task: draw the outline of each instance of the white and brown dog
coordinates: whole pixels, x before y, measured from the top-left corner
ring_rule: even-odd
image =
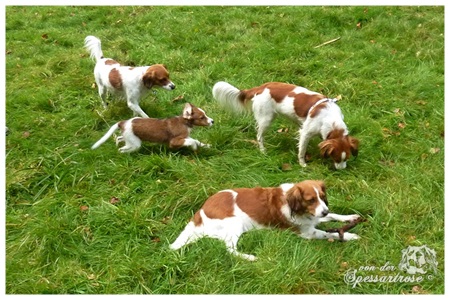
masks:
[[[351,154],[357,156],[359,143],[357,139],[350,136],[341,111],[335,99],[331,99],[321,94],[299,86],[277,82],[271,82],[246,90],[240,90],[225,82],[217,82],[213,88],[213,97],[222,104],[231,108],[237,112],[242,112],[251,106],[257,125],[257,140],[260,150],[264,153],[264,133],[270,125],[276,114],[283,115],[298,123],[301,128],[299,132],[299,146],[298,159],[301,166],[306,166],[305,156],[308,143],[313,136],[320,135],[324,141],[319,144],[321,156],[333,158],[335,169],[344,169]]]
[[[117,137],[116,141],[116,145],[123,141],[125,142],[125,146],[119,148],[119,152],[126,153],[135,151],[140,148],[142,141],[167,144],[171,148],[189,147],[195,151],[199,147],[208,147],[211,145],[204,144],[197,140],[189,137],[191,130],[194,126],[212,126],[214,121],[206,115],[205,111],[187,102],[181,116],[164,119],[148,118],[144,118],[136,117],[131,119],[118,122],[112,126],[106,134],[92,146],[92,149],[96,149],[108,139],[117,129],[121,130],[122,135]]]
[[[148,115],[143,111],[139,105],[140,99],[146,95],[152,87],[161,87],[167,90],[171,90],[175,89],[175,84],[169,78],[169,74],[167,68],[162,64],[157,64],[149,66],[132,67],[128,66],[122,66],[116,61],[110,58],[104,58],[101,46],[101,42],[97,37],[91,36],[87,36],[84,42],[85,48],[90,52],[90,56],[96,61],[94,72],[95,79],[103,105],[106,109],[106,100],[108,92],[125,98],[127,102],[128,107],[133,111],[135,116],[148,117]]]
[[[291,229],[302,237],[308,239],[340,239],[339,233],[326,232],[315,228],[317,224],[329,221],[353,222],[358,219],[359,215],[341,215],[329,213],[324,183],[320,181],[307,180],[296,184],[284,184],[274,188],[242,188],[223,190],[208,198],[200,210],[196,212],[191,220],[176,240],[169,247],[175,250],[200,238],[205,237],[217,238],[225,242],[228,252],[248,260],[256,260],[255,256],[238,252],[237,245],[239,238],[243,233],[253,229],[258,229],[270,227],[275,227],[283,229]],[[345,241],[357,239],[360,237],[353,233],[345,232],[341,238]]]

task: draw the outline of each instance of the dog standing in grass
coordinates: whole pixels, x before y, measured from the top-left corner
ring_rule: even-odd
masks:
[[[122,66],[116,61],[110,58],[104,58],[101,46],[101,42],[96,36],[86,36],[84,43],[85,48],[90,52],[90,56],[96,61],[94,72],[95,80],[98,87],[98,91],[104,107],[106,108],[106,98],[108,92],[124,97],[127,101],[128,107],[133,111],[135,116],[137,115],[148,118],[148,115],[143,111],[139,105],[140,98],[144,97],[150,90],[154,86],[169,90],[175,89],[175,84],[169,78],[169,73],[165,65],[159,64],[138,67]]]
[[[215,84],[212,91],[215,100],[237,112],[244,111],[247,107],[253,112],[257,125],[257,140],[260,150],[264,153],[264,134],[277,114],[287,117],[297,123],[301,127],[299,131],[298,158],[300,166],[306,167],[306,161],[305,156],[308,143],[313,136],[320,135],[323,141],[319,145],[321,156],[332,158],[336,169],[346,169],[347,161],[351,155],[356,157],[358,153],[359,141],[355,138],[350,136],[341,111],[336,103],[337,99],[328,98],[324,95],[295,85],[277,82],[271,82],[245,90],[240,90],[226,82],[221,81]]]
[[[104,136],[92,146],[92,149],[96,149],[108,139],[117,129],[121,130],[122,135],[116,138],[116,146],[121,142],[125,142],[125,146],[119,148],[119,152],[126,153],[135,151],[140,148],[142,141],[147,141],[151,142],[168,144],[170,148],[174,148],[189,147],[195,151],[199,147],[208,147],[211,145],[204,144],[197,140],[189,137],[191,131],[194,126],[212,126],[214,121],[206,115],[205,111],[187,102],[181,116],[164,119],[148,118],[140,118],[138,117],[118,122],[112,126]]]

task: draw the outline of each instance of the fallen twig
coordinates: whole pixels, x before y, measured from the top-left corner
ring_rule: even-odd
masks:
[[[330,44],[339,40],[341,37],[340,37],[333,39],[323,43],[314,47],[314,48],[318,48],[328,44]]]
[[[361,217],[357,219],[356,220],[349,223],[340,228],[331,228],[326,230],[326,232],[333,233],[338,233],[340,241],[344,241],[344,233],[355,227],[357,224],[367,221]]]
[[[184,94],[178,96],[173,99],[172,98],[172,102],[174,102],[179,101],[184,99]]]

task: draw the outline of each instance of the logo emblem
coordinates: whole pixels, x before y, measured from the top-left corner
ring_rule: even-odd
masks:
[[[431,270],[436,274],[438,264],[436,258],[436,254],[435,250],[431,249],[425,245],[423,246],[410,246],[407,248],[402,250],[402,258],[398,266],[399,270],[406,271],[409,275],[421,274],[425,274]]]

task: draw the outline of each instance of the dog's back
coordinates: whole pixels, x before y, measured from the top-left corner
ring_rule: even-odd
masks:
[[[174,137],[181,138],[185,138],[189,136],[189,128],[185,120],[180,116],[165,119],[147,118],[132,118],[131,123],[133,134],[143,141],[162,143],[169,143]],[[128,121],[123,121],[119,123],[119,127],[123,133]]]
[[[163,143],[168,144],[170,148],[191,147],[194,151],[199,147],[209,147],[210,145],[201,143],[201,142],[189,137],[191,129],[195,126],[212,126],[214,121],[206,115],[205,111],[189,103],[186,103],[181,116],[164,119],[148,118],[143,118],[137,117],[127,120],[121,121],[113,125],[103,137],[92,146],[92,150],[98,147],[103,143],[113,134],[115,130],[120,129],[122,136],[117,137],[116,143],[125,142],[125,145],[118,150],[123,153],[137,150],[141,145],[142,141],[147,141],[157,143]]]

